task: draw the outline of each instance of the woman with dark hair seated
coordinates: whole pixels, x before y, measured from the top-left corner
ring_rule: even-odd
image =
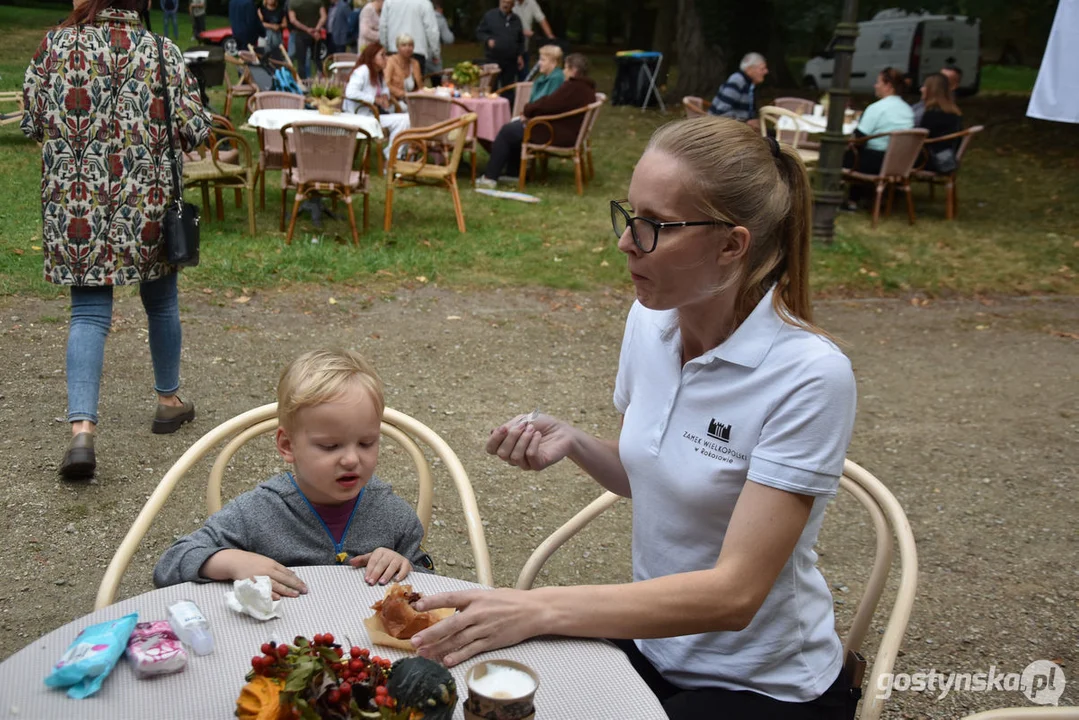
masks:
[[[561,114],[587,106],[595,101],[595,83],[588,75],[588,60],[584,55],[575,53],[567,56],[563,73],[566,81],[555,91],[549,95],[526,105],[522,113],[523,119],[510,122],[502,127],[491,148],[489,161],[483,176],[477,179],[476,186],[480,188],[495,188],[500,177],[504,175],[507,182],[517,182],[517,172],[525,125],[529,118]],[[565,147],[573,145],[584,118],[582,114],[552,122],[554,146]],[[542,125],[535,128],[530,140],[537,143],[545,143],[552,137],[546,126]]]
[[[855,138],[914,128],[914,113],[910,106],[902,99],[901,94],[905,86],[905,80],[901,72],[893,68],[886,68],[880,72],[873,89],[879,100],[871,104],[865,109],[855,132]],[[862,143],[857,152],[849,149],[843,159],[843,167],[854,169],[865,174],[877,174],[880,170],[889,141],[889,137],[877,137]],[[857,185],[853,185],[850,194],[851,203],[856,203],[862,189]]]
[[[933,73],[926,77],[921,89],[922,98],[925,109],[918,126],[929,131],[928,140],[962,131],[962,121],[961,112],[955,102],[948,78],[943,73]],[[953,153],[959,150],[960,139],[926,145],[930,151],[926,165],[927,170],[939,172],[937,157],[939,153],[950,149]]]

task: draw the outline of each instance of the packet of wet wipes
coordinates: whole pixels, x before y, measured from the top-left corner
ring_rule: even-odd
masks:
[[[97,692],[105,679],[123,653],[138,618],[137,612],[118,619],[89,626],[80,632],[45,680],[45,684],[50,687],[66,687],[68,696],[75,699],[85,698]]]

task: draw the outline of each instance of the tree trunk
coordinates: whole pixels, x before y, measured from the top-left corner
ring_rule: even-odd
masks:
[[[678,98],[688,95],[708,97],[715,93],[725,76],[726,65],[724,53],[717,43],[706,39],[696,4],[715,0],[677,0],[678,13],[677,20],[676,43],[678,50],[678,81],[673,93]]]
[[[678,60],[675,38],[677,22],[677,3],[661,0],[652,23],[645,28],[653,28],[650,43],[644,42],[636,42],[630,43],[632,47],[640,47],[657,51],[663,53],[664,60],[657,81],[657,88],[667,85],[669,73]],[[639,27],[645,23],[637,23]]]

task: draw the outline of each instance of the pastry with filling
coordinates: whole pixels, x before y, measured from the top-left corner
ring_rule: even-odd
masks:
[[[423,612],[416,610],[413,604],[422,597],[420,593],[412,591],[412,586],[393,583],[387,590],[384,598],[371,606],[376,613],[368,618],[364,622],[373,643],[410,651],[414,650],[409,638],[456,612],[453,608],[444,608]]]

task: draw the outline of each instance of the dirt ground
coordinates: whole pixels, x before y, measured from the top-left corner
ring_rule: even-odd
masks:
[[[0,508],[0,562],[7,578],[0,589],[0,660],[38,636],[89,612],[105,566],[141,506],[169,465],[202,433],[243,410],[270,401],[281,365],[304,349],[333,343],[356,347],[373,358],[388,385],[388,404],[427,423],[456,449],[476,489],[499,585],[511,584],[532,547],[600,491],[567,462],[540,474],[523,474],[482,453],[487,432],[506,417],[538,407],[600,434],[613,435],[618,423],[611,396],[628,296],[617,292],[500,291],[457,293],[423,286],[375,296],[322,288],[226,298],[187,286],[182,299],[185,339],[182,394],[197,401],[199,420],[172,436],[153,436],[148,429],[154,401],[144,317],[136,296],[121,292],[107,351],[98,441],[99,473],[93,484],[64,484],[55,472],[66,443],[64,365],[68,307],[64,300],[0,299]],[[919,555],[919,592],[896,671],[1020,672],[1035,659],[1055,660],[1069,678],[1061,703],[1079,705],[1079,437],[1079,298],[941,301],[891,300],[818,302],[818,322],[843,340],[857,372],[859,416],[849,455],[884,481],[904,505],[916,535]],[[629,506],[624,501],[556,555],[541,577],[542,583],[611,582],[629,579]],[[853,498],[842,497],[830,510],[820,544],[822,569],[834,589],[841,628],[851,616],[872,556],[871,526]],[[120,591],[126,596],[149,590],[151,565],[174,537],[196,528],[203,518],[204,466],[182,482],[144,541]],[[1031,704],[1020,692],[954,692],[941,699],[930,693],[896,692],[887,703],[885,717],[951,718],[988,708]],[[442,573],[474,580],[471,557],[451,483],[440,476],[429,546]],[[225,491],[230,497],[262,479],[280,465],[268,441],[259,441],[233,461]],[[411,498],[414,486],[397,450],[385,450],[379,473]],[[888,618],[883,609],[874,619],[868,654]]]

